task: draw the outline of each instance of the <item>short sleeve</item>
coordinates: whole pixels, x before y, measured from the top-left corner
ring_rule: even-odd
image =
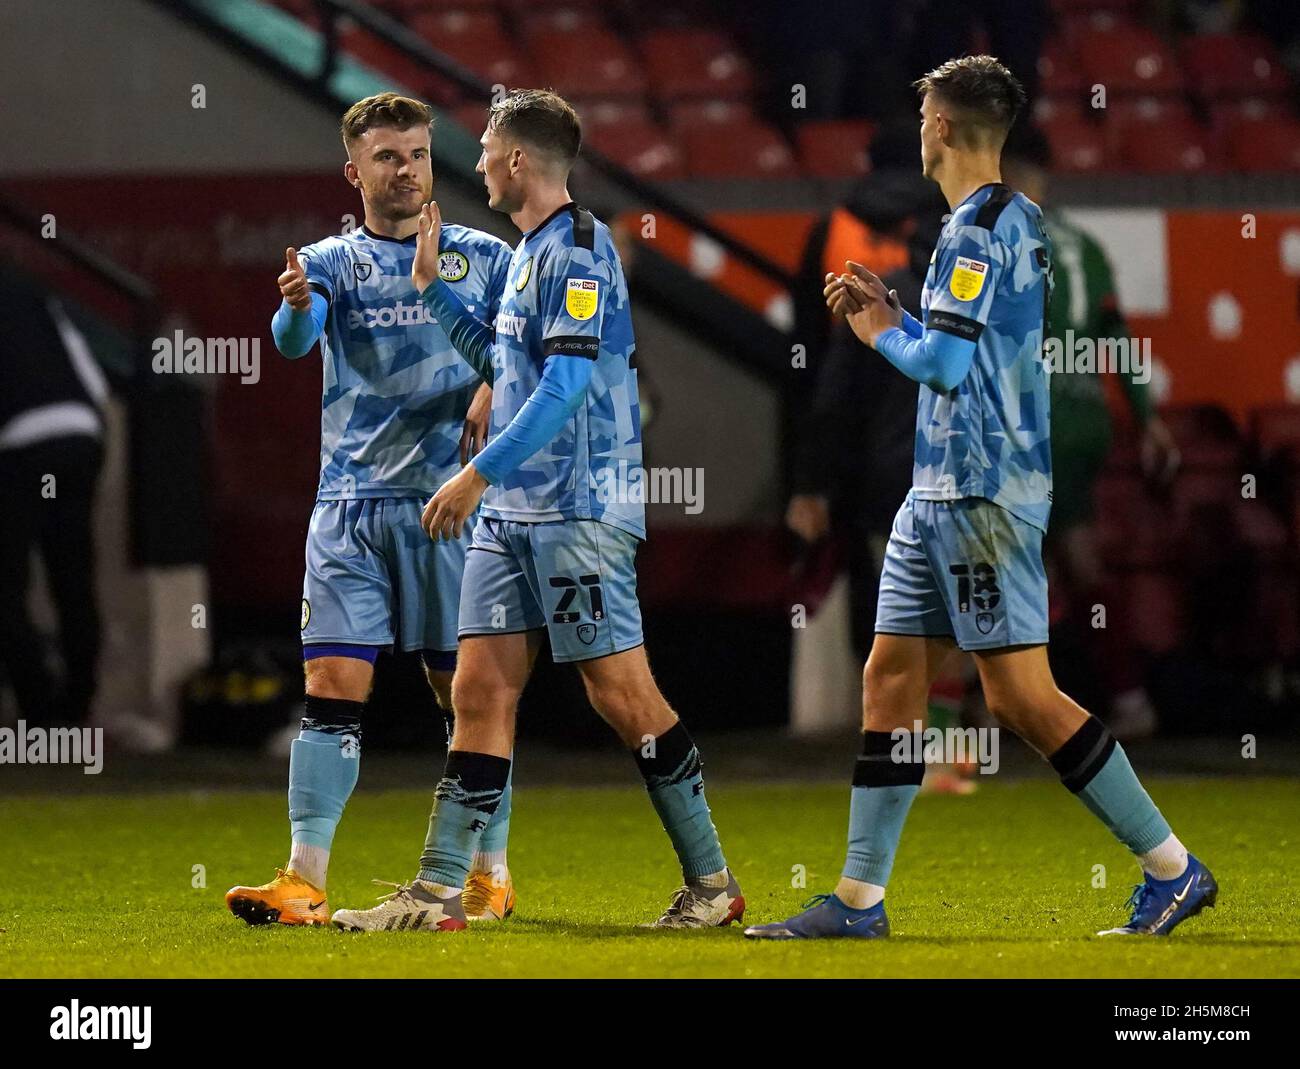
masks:
[[[987,323],[1006,259],[1005,247],[987,228],[972,225],[958,228],[950,234],[938,251],[930,300],[926,314],[926,328],[950,334],[975,342]]]
[[[558,354],[579,356],[596,361],[599,355],[604,308],[611,288],[611,272],[608,264],[586,249],[565,249],[558,252],[545,271],[540,286],[540,311],[542,322],[543,358]]]

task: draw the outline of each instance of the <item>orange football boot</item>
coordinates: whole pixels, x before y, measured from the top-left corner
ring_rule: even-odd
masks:
[[[507,874],[505,881],[498,881],[492,872],[470,873],[461,897],[462,903],[467,919],[471,921],[501,921],[512,915],[515,905],[515,895],[512,882]]]
[[[233,914],[251,925],[260,925],[272,923],[319,926],[328,923],[330,915],[325,893],[297,875],[293,870],[277,869],[277,876],[267,884],[255,887],[238,886],[230,889],[226,895],[226,905]]]

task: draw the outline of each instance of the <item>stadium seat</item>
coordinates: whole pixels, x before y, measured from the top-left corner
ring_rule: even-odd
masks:
[[[784,138],[772,127],[755,119],[738,123],[703,125],[684,130],[681,135],[685,151],[688,171],[694,178],[790,178],[799,173],[793,154]]]
[[[1099,125],[1080,116],[1062,116],[1042,126],[1050,145],[1054,168],[1063,173],[1086,173],[1108,170],[1111,165],[1111,155],[1102,129]]]
[[[1262,406],[1252,411],[1250,417],[1250,430],[1252,439],[1260,452],[1265,455],[1288,449],[1294,450],[1300,459],[1300,405]]]
[[[1122,135],[1120,153],[1122,160],[1134,170],[1143,173],[1197,173],[1212,169],[1217,158],[1209,139],[1189,118],[1167,122],[1135,123],[1129,125]]]
[[[413,16],[410,23],[412,29],[431,44],[474,72],[489,83],[507,85],[534,84],[534,71],[527,57],[503,31],[493,12],[462,12]]]
[[[678,145],[657,125],[647,119],[599,125],[587,127],[585,134],[586,143],[602,154],[607,156],[634,174],[647,179],[670,180],[685,177],[685,167],[683,155]]]
[[[626,125],[640,125],[653,122],[646,100],[630,98],[617,100],[572,100],[571,102],[579,116],[585,136],[602,127]]]
[[[1233,132],[1239,124],[1253,122],[1287,120],[1293,118],[1289,103],[1283,98],[1246,97],[1238,99],[1219,100],[1209,105],[1208,112],[1211,135],[1221,156],[1226,159],[1230,157]]]
[[[381,73],[396,84],[440,106],[451,106],[459,101],[460,93],[454,86],[424,64],[407,56],[404,52],[359,29],[351,28],[340,31],[339,46],[358,61]]]
[[[1128,576],[1127,581],[1129,629],[1136,643],[1148,652],[1158,654],[1171,652],[1178,646],[1183,636],[1184,629],[1182,592],[1178,578],[1162,569],[1141,569]]]
[[[1300,122],[1290,118],[1281,120],[1270,119],[1239,122],[1228,135],[1230,159],[1233,166],[1244,171],[1256,172],[1300,170]]]
[[[604,30],[574,35],[553,31],[540,32],[530,39],[529,52],[536,57],[541,81],[567,97],[605,98],[638,97],[644,96],[646,89],[645,75],[637,59],[618,37]]]
[[[864,174],[870,168],[867,148],[873,124],[864,120],[825,120],[802,123],[797,129],[796,138],[800,162],[805,173],[813,177],[830,178],[850,177]]]
[[[671,101],[689,98],[734,99],[746,97],[751,90],[752,78],[748,62],[725,34],[709,31],[662,29],[649,33],[639,41],[652,91],[660,100]]]
[[[468,102],[456,106],[452,111],[452,115],[457,123],[470,132],[477,138],[482,134],[486,124],[488,109],[487,104],[479,102]]]
[[[1085,92],[1088,84],[1077,55],[1066,40],[1060,37],[1053,37],[1046,42],[1040,52],[1037,64],[1040,94],[1051,96],[1079,96]]]
[[[1159,36],[1141,26],[1125,24],[1108,29],[1090,28],[1080,35],[1078,51],[1083,69],[1090,83],[1105,85],[1108,96],[1129,93],[1157,94],[1182,91],[1183,79],[1173,54]]]
[[[749,102],[734,101],[685,101],[672,105],[669,109],[669,126],[678,137],[685,132],[700,127],[716,127],[758,121]]]
[[[1285,69],[1275,51],[1266,40],[1247,34],[1208,34],[1192,37],[1186,41],[1181,50],[1183,65],[1191,89],[1207,101],[1227,97],[1256,96],[1281,96],[1290,88]]]
[[[534,8],[530,5],[514,18],[513,23],[529,45],[541,35],[552,33],[583,36],[606,31],[608,27],[599,8],[569,4],[563,4],[551,7]]]
[[[1032,102],[1034,123],[1043,128],[1056,121],[1067,121],[1083,119],[1085,112],[1083,95],[1076,93],[1041,95]]]
[[[421,11],[410,14],[407,20],[408,27],[438,48],[453,53],[456,47],[472,48],[475,41],[509,43],[498,14],[495,10],[488,8],[476,9],[458,9],[447,11]]]

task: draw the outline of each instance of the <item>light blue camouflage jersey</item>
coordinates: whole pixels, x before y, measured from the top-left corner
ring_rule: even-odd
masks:
[[[643,539],[645,535],[644,504],[639,489],[642,450],[634,340],[626,281],[608,226],[571,203],[525,234],[513,253],[495,324],[492,436],[504,430],[538,385],[548,356],[560,353],[591,359],[595,366],[584,400],[551,442],[485,492],[480,514],[505,521],[538,523],[565,520],[598,520]]]
[[[459,356],[427,307],[419,301],[410,278],[416,236],[401,240],[374,234],[364,227],[345,235],[332,236],[299,251],[310,288],[326,298],[329,308],[321,344],[324,374],[322,404],[320,501],[383,497],[428,497],[459,470],[459,444],[469,403],[481,380]],[[495,316],[510,262],[510,248],[498,238],[458,224],[443,225],[439,271],[471,313],[490,323]]]
[[[942,393],[920,385],[913,484],[914,499],[944,501],[973,497],[988,499],[1045,532],[1051,503],[1048,372],[1043,356],[1045,314],[1050,290],[1050,245],[1037,204],[1000,184],[986,184],[955,208],[943,229],[928,271],[922,298],[922,320],[928,329],[942,331],[977,342],[970,373],[953,391]]]

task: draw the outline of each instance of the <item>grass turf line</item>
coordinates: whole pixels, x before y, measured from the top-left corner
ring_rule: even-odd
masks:
[[[222,895],[232,884],[263,882],[288,854],[284,793],[195,792],[116,797],[0,798],[0,977],[185,977],[629,976],[840,977],[1189,977],[1300,976],[1300,799],[1293,783],[1280,779],[1155,779],[1150,791],[1184,841],[1210,865],[1221,885],[1219,904],[1165,939],[1095,939],[1090,933],[1126,920],[1124,902],[1138,871],[1124,849],[1058,784],[1045,780],[986,783],[974,798],[921,796],[909,816],[887,900],[894,936],[886,941],[753,944],[736,929],[681,933],[642,932],[634,926],[658,916],[679,880],[670,848],[641,788],[523,789],[516,792],[509,857],[521,905],[509,922],[459,933],[344,934],[331,929],[249,928],[225,912]],[[709,796],[729,859],[744,887],[751,924],[787,917],[812,893],[832,890],[843,855],[848,798],[843,784],[709,784]],[[335,843],[329,892],[331,907],[368,907],[381,891],[369,878],[407,880],[416,869],[431,791],[361,791],[353,795]],[[1106,887],[1093,887],[1095,865],[1106,866]],[[193,888],[195,866],[202,865],[207,887]]]

